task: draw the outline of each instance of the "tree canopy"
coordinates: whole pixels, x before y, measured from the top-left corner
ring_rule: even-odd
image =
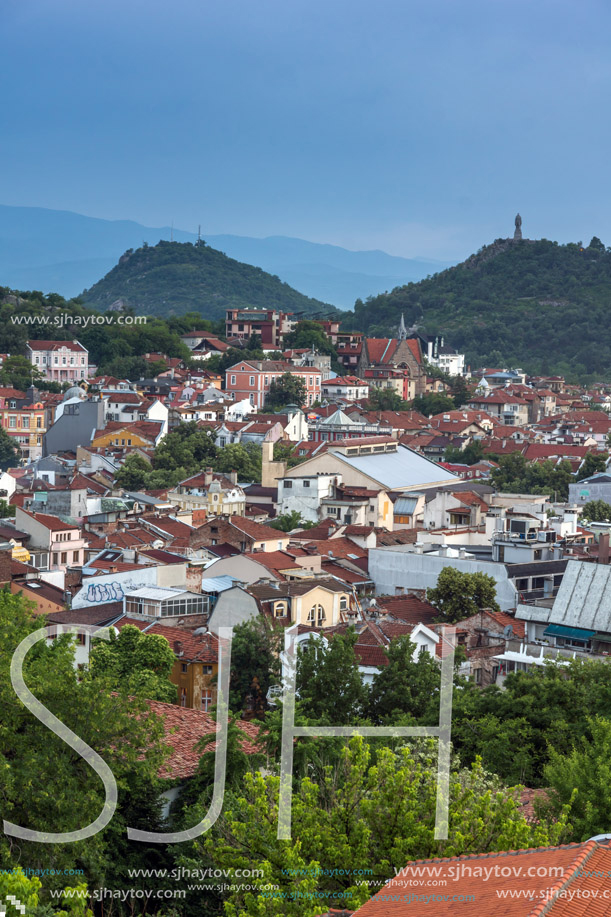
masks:
[[[438,577],[436,587],[427,589],[427,598],[440,612],[439,620],[449,623],[456,623],[475,614],[479,611],[486,609],[498,612],[500,608],[496,600],[496,585],[493,577],[480,572],[474,573],[463,572],[451,566],[447,566],[442,569]]]

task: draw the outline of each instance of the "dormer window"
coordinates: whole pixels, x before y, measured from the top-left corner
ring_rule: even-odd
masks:
[[[273,617],[277,618],[285,616],[287,611],[287,607],[286,602],[275,602],[273,608]]]

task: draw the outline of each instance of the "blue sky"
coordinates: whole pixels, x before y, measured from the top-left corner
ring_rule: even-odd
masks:
[[[1,51],[0,172],[4,179],[0,203],[72,210],[94,216],[197,230],[262,236],[280,233],[355,248],[382,248],[394,254],[458,260],[492,239],[510,234],[517,209],[522,213],[524,236],[587,241],[594,233],[611,245],[610,171],[611,5],[603,0],[343,0],[163,0],[3,0],[0,5]]]

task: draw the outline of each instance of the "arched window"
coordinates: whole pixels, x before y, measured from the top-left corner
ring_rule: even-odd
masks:
[[[323,626],[326,618],[325,612],[323,606],[316,604],[309,610],[307,621],[308,625],[321,627]]]
[[[285,616],[287,607],[285,602],[275,602],[273,609],[273,613],[274,617],[281,617]]]
[[[347,611],[349,606],[348,598],[345,594],[340,597],[340,611]]]

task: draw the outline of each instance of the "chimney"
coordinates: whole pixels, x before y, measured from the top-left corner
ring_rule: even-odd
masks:
[[[238,476],[237,471],[233,470],[227,474],[227,477],[233,485],[237,485],[238,481]]]
[[[415,553],[418,554],[423,554],[423,543],[418,541],[414,543]]]
[[[213,470],[211,467],[207,467],[204,472],[204,482],[205,486],[209,486],[213,480]]]
[[[610,538],[609,534],[601,534],[599,538],[599,544],[598,563],[601,564],[609,565],[610,561]]]

